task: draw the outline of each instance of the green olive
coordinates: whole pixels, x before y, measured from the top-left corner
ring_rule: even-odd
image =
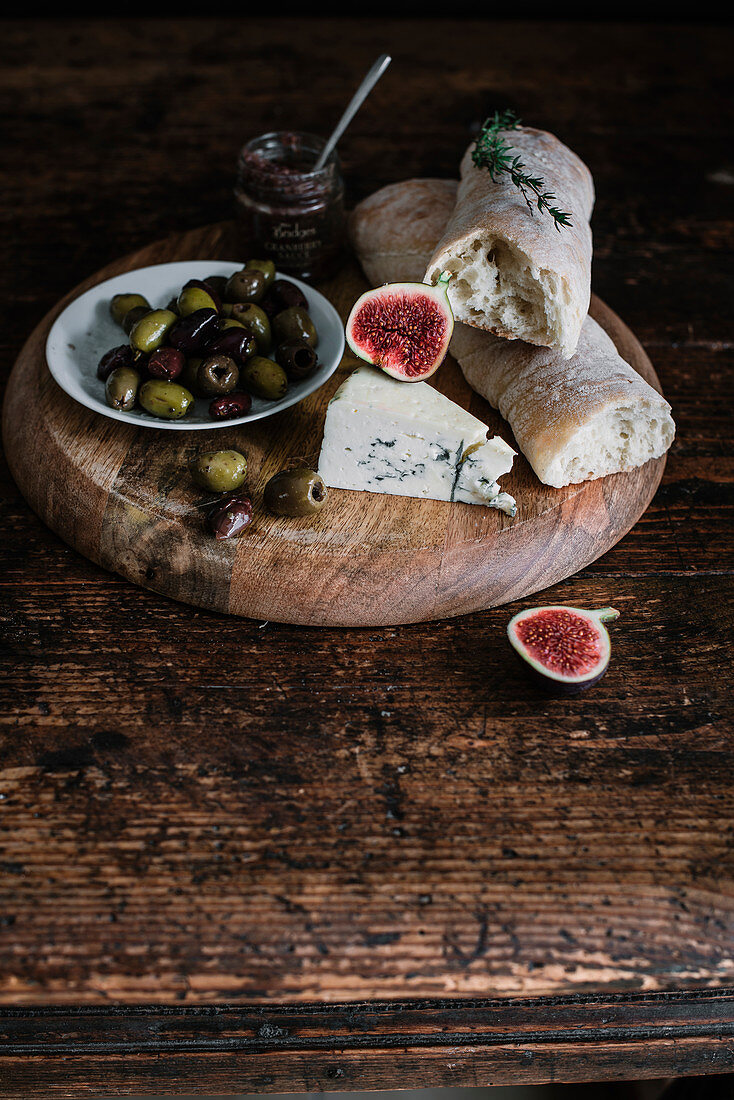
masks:
[[[140,374],[131,367],[119,367],[111,372],[106,381],[105,388],[105,399],[108,406],[116,410],[128,411],[134,407],[140,381]]]
[[[204,452],[196,456],[188,466],[193,480],[199,487],[217,493],[230,491],[239,488],[245,481],[247,470],[246,459],[242,454],[234,450]]]
[[[234,273],[228,281],[225,290],[225,298],[231,303],[246,302],[256,302],[261,300],[267,288],[266,276],[261,270],[250,268]]]
[[[281,471],[269,480],[264,489],[264,502],[267,509],[277,515],[294,516],[302,516],[316,513],[322,508],[327,498],[327,489],[321,476],[316,472],[307,468],[299,468]]]
[[[277,400],[285,394],[288,386],[288,379],[284,370],[274,361],[261,356],[254,356],[246,361],[240,372],[240,378],[245,387],[256,396],[269,400]]]
[[[253,270],[261,272],[264,277],[266,291],[271,286],[275,278],[276,270],[275,265],[272,260],[253,259],[246,261],[245,270]]]
[[[226,316],[218,321],[218,327],[220,331],[225,331],[228,329],[235,327],[245,328],[246,326],[242,322],[230,317]]]
[[[213,309],[218,312],[218,304],[213,296],[204,289],[197,286],[188,286],[183,288],[177,299],[178,312],[182,318],[200,309]]]
[[[148,313],[135,324],[130,333],[130,343],[133,349],[147,354],[151,353],[162,345],[168,331],[178,318],[176,314],[169,310],[157,309]]]
[[[118,293],[111,298],[110,305],[110,313],[113,319],[118,324],[122,326],[126,313],[134,307],[145,307],[146,312],[151,311],[151,307],[146,298],[138,293]]]
[[[167,419],[179,419],[185,416],[193,401],[193,396],[185,387],[177,383],[160,380],[149,380],[141,387],[139,395],[139,402],[144,409],[153,415]]]
[[[272,335],[270,321],[264,310],[254,303],[238,303],[233,306],[231,314],[232,319],[238,321],[251,331],[256,341],[259,353],[264,355],[270,349],[272,342]]]
[[[276,344],[287,343],[291,344],[299,342],[307,343],[312,347],[316,347],[318,340],[317,331],[310,317],[306,311],[298,307],[291,307],[275,315],[272,324],[273,336]]]
[[[129,336],[132,329],[139,320],[152,311],[149,306],[135,306],[126,313],[122,322],[122,327],[127,335]]]

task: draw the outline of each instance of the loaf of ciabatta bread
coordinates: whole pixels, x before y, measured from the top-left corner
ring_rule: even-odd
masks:
[[[469,384],[505,416],[520,448],[543,483],[557,487],[631,469],[663,454],[673,441],[675,428],[668,402],[623,360],[608,334],[588,315],[583,321],[576,351],[569,360],[558,350],[539,347],[519,340],[508,341],[475,327],[457,323],[449,351],[458,362]],[[361,203],[351,215],[351,237],[369,280],[374,284],[410,280],[422,257],[429,261],[442,212],[449,216],[450,180],[411,180],[384,188]],[[425,215],[408,228],[404,223],[413,208],[421,208]],[[395,241],[407,241],[405,254],[395,246]]]

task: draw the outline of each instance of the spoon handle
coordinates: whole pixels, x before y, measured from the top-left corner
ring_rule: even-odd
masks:
[[[322,151],[313,170],[317,171],[321,169],[327,161],[338,141],[366,98],[391,62],[391,56],[382,53],[366,75],[358,88]]]

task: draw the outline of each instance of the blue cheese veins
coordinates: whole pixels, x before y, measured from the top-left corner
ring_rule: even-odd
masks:
[[[339,388],[328,406],[318,472],[329,487],[484,505],[515,515],[517,503],[499,487],[498,478],[510,471],[515,452],[497,436],[487,441],[488,427],[425,382],[402,383],[367,365],[354,371]]]

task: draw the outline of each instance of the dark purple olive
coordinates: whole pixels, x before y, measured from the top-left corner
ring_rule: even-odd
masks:
[[[135,360],[135,353],[128,343],[111,349],[102,356],[97,367],[96,376],[101,381],[106,381],[112,371],[121,367],[132,368],[138,368],[140,364]]]
[[[293,381],[299,381],[309,376],[316,368],[318,361],[316,353],[308,344],[293,344],[283,343],[278,346],[275,353],[275,360],[285,371],[289,379]]]
[[[225,539],[238,535],[250,522],[252,518],[252,501],[244,492],[237,491],[228,494],[219,501],[209,513],[208,518],[209,529],[216,539]]]
[[[182,352],[174,348],[164,346],[155,350],[148,359],[147,368],[148,372],[151,377],[172,381],[178,378],[184,368],[186,360]]]
[[[217,330],[217,314],[215,310],[205,308],[197,310],[175,322],[168,332],[166,338],[167,343],[172,347],[180,351],[186,356],[195,356],[205,351],[209,340]]]
[[[213,276],[206,276],[202,282],[208,287],[213,290],[220,300],[221,301],[224,295],[224,291],[228,280],[226,276],[211,275]]]
[[[207,280],[200,280],[192,278],[185,284],[182,290],[189,288],[198,288],[208,293],[215,303],[217,312],[221,312],[221,296],[217,289]]]
[[[247,414],[250,410],[252,403],[251,397],[248,393],[240,392],[234,392],[214,399],[209,406],[209,416],[216,420],[226,420],[238,418]]]
[[[207,347],[207,355],[224,355],[233,359],[240,365],[247,359],[256,353],[257,347],[255,339],[249,330],[243,327],[232,327],[218,333]]]
[[[276,279],[273,283],[260,305],[271,318],[276,314],[288,308],[295,307],[308,310],[308,304],[305,296],[298,286],[286,279]]]

